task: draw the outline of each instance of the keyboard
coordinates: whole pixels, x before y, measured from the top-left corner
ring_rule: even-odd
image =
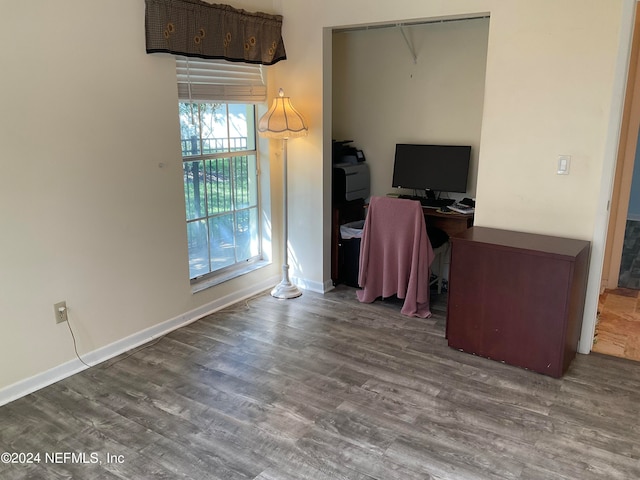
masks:
[[[435,208],[439,208],[452,205],[456,201],[453,199],[433,199],[425,197],[406,195],[400,195],[399,199],[400,198],[415,200],[419,201],[423,207]]]

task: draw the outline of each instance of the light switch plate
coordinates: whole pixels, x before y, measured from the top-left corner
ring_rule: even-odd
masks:
[[[568,175],[569,173],[570,166],[571,160],[571,155],[559,155],[558,157],[557,170],[557,174],[560,175]]]

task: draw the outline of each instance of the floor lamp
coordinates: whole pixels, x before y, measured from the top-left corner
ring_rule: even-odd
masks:
[[[283,140],[283,239],[284,245],[282,275],[282,281],[270,291],[273,297],[284,299],[294,298],[303,294],[296,286],[292,284],[289,278],[288,251],[288,210],[287,187],[287,139],[306,136],[308,129],[303,117],[292,106],[289,97],[285,97],[283,90],[279,88],[279,96],[275,98],[268,112],[259,119],[258,129],[260,136]]]

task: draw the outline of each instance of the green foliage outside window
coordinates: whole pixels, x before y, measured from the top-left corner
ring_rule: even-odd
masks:
[[[260,254],[258,237],[259,229],[257,182],[257,158],[255,149],[254,116],[254,107],[250,105],[180,103],[179,107],[187,229],[188,235],[191,279],[256,257]]]

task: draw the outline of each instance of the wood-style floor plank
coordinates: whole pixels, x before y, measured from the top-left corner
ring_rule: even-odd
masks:
[[[434,297],[431,319],[402,317],[398,300],[359,304],[352,288],[341,286],[324,295],[305,292],[299,299],[281,301],[264,294],[199,320],[164,337],[0,408],[0,452],[98,453],[99,464],[70,461],[17,465],[0,463],[1,479],[176,479],[334,480],[493,479],[640,479],[640,363],[598,354],[577,357],[564,378],[556,379],[450,349],[444,339],[446,295]],[[120,456],[123,462],[106,462],[107,454]]]

